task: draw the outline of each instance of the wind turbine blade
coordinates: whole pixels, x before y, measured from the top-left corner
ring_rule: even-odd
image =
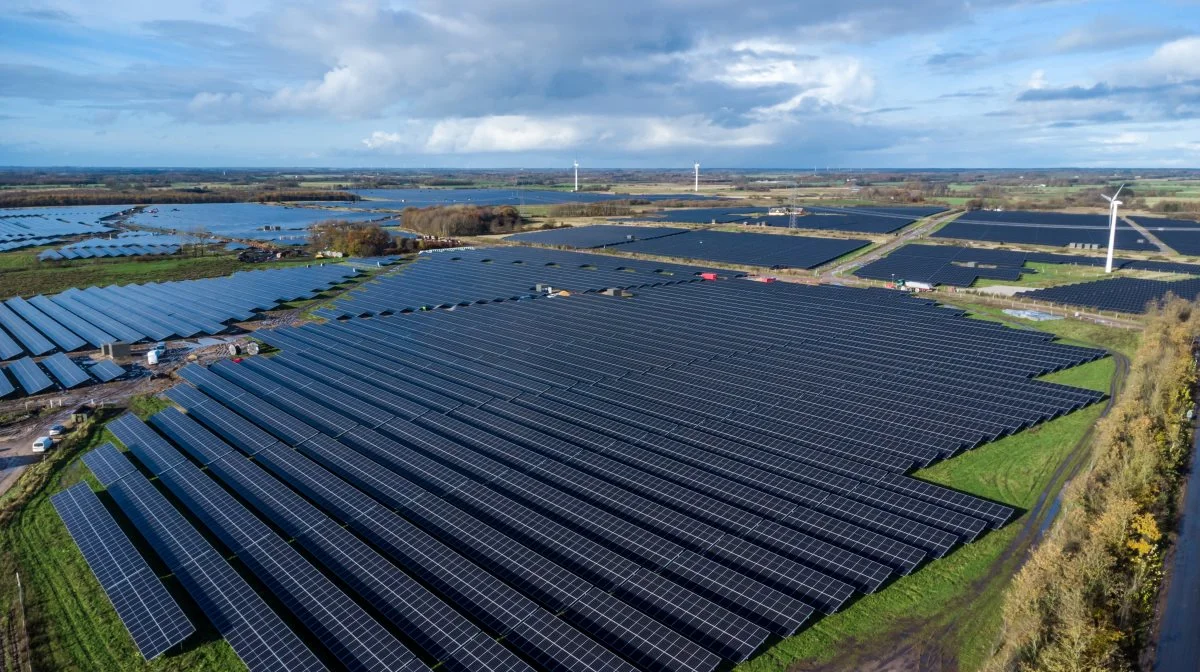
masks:
[[[1110,197],[1106,195],[1102,194],[1100,195],[1109,202],[1111,203],[1112,202],[1114,197]]]
[[[1116,193],[1114,194],[1113,199],[1117,198],[1117,197],[1123,189],[1126,183],[1122,183],[1119,187]]]

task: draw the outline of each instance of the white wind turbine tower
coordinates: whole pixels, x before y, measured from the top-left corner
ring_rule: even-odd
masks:
[[[1123,183],[1112,197],[1101,194],[1110,204],[1110,228],[1105,269],[1105,273],[1112,273],[1112,266],[1118,213],[1118,209],[1122,202],[1116,199],[1125,185]]]
[[[574,191],[577,192],[579,191],[579,164],[576,159],[574,162]]]
[[[699,175],[700,163],[695,161],[694,166],[694,192],[698,193],[699,179]]]

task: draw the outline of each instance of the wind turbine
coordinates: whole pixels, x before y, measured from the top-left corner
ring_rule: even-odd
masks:
[[[694,192],[698,193],[699,181],[699,175],[700,163],[695,161],[694,166]]]
[[[576,159],[574,162],[574,191],[577,192],[579,191],[579,173],[578,175],[579,168],[579,164]]]
[[[1112,266],[1118,213],[1118,209],[1122,202],[1116,199],[1125,185],[1123,183],[1112,197],[1101,194],[1110,204],[1110,228],[1105,270],[1106,274],[1112,272]]]

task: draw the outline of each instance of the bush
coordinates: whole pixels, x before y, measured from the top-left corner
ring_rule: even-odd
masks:
[[[523,222],[518,209],[512,206],[492,207],[464,206],[434,206],[425,208],[407,208],[403,211],[402,220],[405,229],[425,235],[446,238],[457,236],[471,236],[511,232]]]
[[[1098,423],[1091,467],[1073,480],[1064,493],[1061,517],[1016,576],[1005,597],[1003,638],[989,671],[1135,669],[1151,621],[1162,576],[1164,541],[1162,531],[1173,525],[1173,504],[1190,449],[1190,424],[1186,417],[1196,379],[1192,342],[1200,333],[1200,309],[1185,301],[1175,298],[1152,314],[1131,367],[1124,393],[1106,418]]]
[[[309,227],[309,245],[312,252],[335,251],[351,257],[366,257],[383,255],[395,247],[390,234],[377,224],[356,223],[343,220],[328,220],[315,223]]]

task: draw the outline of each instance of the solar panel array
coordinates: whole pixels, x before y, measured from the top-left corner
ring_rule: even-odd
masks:
[[[810,269],[872,244],[870,240],[813,237],[793,235],[777,235],[696,230],[672,236],[628,243],[617,248],[618,251],[751,266]]]
[[[45,244],[67,236],[96,234],[111,230],[102,220],[129,208],[131,206],[64,206],[60,207],[10,208],[0,209],[0,246],[16,241],[37,240],[39,244]],[[0,247],[0,251],[18,248],[14,247]]]
[[[301,245],[307,243],[307,227],[317,222],[334,219],[358,222],[379,220],[387,215],[367,212],[338,211],[301,207],[291,204],[229,203],[201,203],[149,206],[130,218],[129,222],[143,227],[187,234],[198,231],[229,237],[268,241],[284,245]]]
[[[790,634],[819,614],[828,613],[1009,520],[1012,509],[906,476],[907,471],[1099,400],[1099,393],[1033,380],[1033,376],[1095,359],[1105,352],[1054,343],[1050,335],[965,318],[962,312],[878,290],[725,281],[683,284],[641,293],[633,300],[591,295],[260,331],[280,355],[185,368],[168,397],[188,413],[166,411],[150,420],[157,432],[128,417],[112,430],[219,539],[233,516],[241,527],[266,519],[397,629],[426,661],[448,661],[447,645],[492,642],[544,669],[711,670],[754,654],[770,637]],[[409,580],[429,591],[427,614],[462,618],[480,631],[443,628],[440,641],[425,623],[405,618]],[[255,512],[230,498],[199,497],[220,480]],[[255,574],[269,588],[277,581],[264,570]]]
[[[195,631],[194,627],[87,483],[79,483],[52,496],[50,500],[145,660],[151,660],[184,640]]]
[[[95,362],[88,361],[88,366],[86,370],[63,353],[56,353],[37,362],[32,357],[25,357],[12,362],[0,370],[0,397],[34,395],[53,390],[71,389],[98,381],[108,382],[126,373],[124,369],[111,361]],[[9,373],[18,385],[14,387]]]
[[[901,280],[920,281],[934,284],[970,287],[979,277],[1017,282],[1022,274],[1036,271],[1025,267],[1025,263],[1063,264],[1089,266],[1105,266],[1104,257],[1084,257],[1061,254],[937,245],[910,244],[891,252],[888,256],[860,267],[853,273],[860,277],[882,280]],[[1182,263],[1114,258],[1114,268],[1200,275],[1200,265]]]
[[[1098,215],[1026,211],[980,211],[969,212],[949,223],[933,234],[934,238],[951,238],[1006,243],[1034,244],[1067,248],[1072,245],[1094,245],[1107,249],[1109,222],[1107,215]],[[1116,233],[1115,247],[1119,249],[1142,251],[1157,251],[1156,247],[1141,234],[1124,222],[1119,222]]]
[[[567,227],[556,229],[523,233],[507,236],[505,240],[574,248],[597,248],[624,244],[637,241],[654,239],[686,232],[686,228],[633,226],[594,225],[579,227]]]
[[[1200,256],[1200,222],[1192,220],[1171,219],[1139,216],[1134,221],[1149,231],[1162,242],[1180,254],[1192,256]]]
[[[65,247],[55,250],[46,250],[38,255],[39,260],[51,261],[134,256],[163,256],[177,253],[181,249],[178,245],[164,244],[128,244],[119,246]]]
[[[613,288],[630,289],[698,281],[701,268],[596,255],[523,247],[450,250],[423,255],[397,272],[377,277],[362,287],[344,294],[329,308],[316,311],[322,317],[343,317],[397,313],[501,301],[531,299],[543,294],[536,289],[541,284],[574,292],[590,292]]]
[[[221,278],[74,289],[52,296],[39,295],[26,300],[16,296],[0,305],[0,359],[10,359],[28,353],[34,355],[101,347],[104,343],[154,341],[224,333],[231,330],[231,322],[254,319],[256,312],[276,308],[280,302],[314,298],[321,292],[358,274],[358,269],[338,264],[240,272]]]
[[[1019,294],[1020,298],[1092,308],[1099,310],[1138,314],[1146,312],[1148,304],[1161,302],[1169,294],[1192,301],[1200,297],[1200,279],[1169,281],[1127,278],[1113,278],[1023,292]]]
[[[112,444],[105,444],[83,456],[83,460],[137,530],[145,538],[217,630],[224,637],[251,672],[317,672],[326,668],[297,634],[292,631],[264,600],[206,539],[168,501]]]
[[[831,230],[870,233],[890,233],[906,226],[922,218],[944,210],[941,206],[887,207],[864,206],[844,207],[804,206],[805,214],[797,217],[797,227],[802,229]],[[767,208],[740,208],[679,209],[665,211],[659,218],[664,222],[735,224],[744,224],[780,227],[789,227],[790,215],[768,215]]]

